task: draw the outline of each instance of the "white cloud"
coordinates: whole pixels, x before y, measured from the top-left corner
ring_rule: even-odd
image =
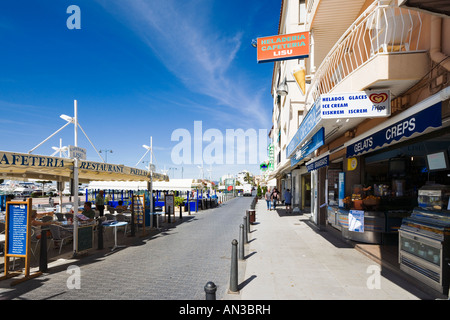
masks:
[[[103,0],[98,0],[104,7],[115,15],[124,20],[126,25],[137,34],[142,41],[148,46],[159,59],[161,63],[191,91],[213,98],[217,102],[216,111],[232,114],[237,125],[243,124],[247,126],[252,123],[254,127],[259,126],[264,128],[268,125],[267,112],[263,112],[261,89],[257,91],[246,78],[244,73],[240,73],[233,69],[233,63],[242,45],[243,32],[228,34],[218,29],[211,20],[212,0],[189,1],[185,2],[172,0],[158,1],[135,0],[114,2]]]

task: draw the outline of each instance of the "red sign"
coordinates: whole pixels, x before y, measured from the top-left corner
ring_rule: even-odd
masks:
[[[228,186],[227,190],[230,191],[234,190],[233,189],[233,186]]]
[[[305,58],[309,56],[309,32],[300,32],[291,34],[271,36],[257,39],[257,59],[258,63],[275,61],[279,60],[283,60]]]

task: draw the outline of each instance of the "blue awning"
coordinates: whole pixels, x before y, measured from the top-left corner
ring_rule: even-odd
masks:
[[[388,125],[372,134],[368,135],[361,139],[353,143],[347,145],[347,158],[364,154],[401,141],[414,135],[422,134],[426,130],[430,128],[438,128],[442,126],[442,103],[439,102],[412,115],[403,118],[393,123]]]
[[[301,147],[296,151],[295,155],[292,156],[291,161],[291,166],[294,166],[306,157],[323,145],[324,145],[325,136],[324,135],[324,128],[322,127],[316,134]]]

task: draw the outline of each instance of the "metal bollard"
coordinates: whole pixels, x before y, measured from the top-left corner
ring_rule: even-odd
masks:
[[[231,265],[230,282],[230,286],[229,290],[232,292],[237,292],[238,290],[238,270],[237,249],[237,245],[238,243],[236,239],[232,239],[232,248]]]
[[[204,288],[205,292],[206,300],[216,300],[216,293],[217,287],[213,282],[208,282],[205,286]]]
[[[244,231],[244,242],[245,244],[248,243],[248,232],[247,229],[245,233]],[[243,224],[245,229],[246,229],[245,227],[247,224],[248,219],[247,218],[245,215],[243,218]]]
[[[239,244],[239,258],[240,260],[244,260],[244,226],[242,223],[240,226]]]
[[[247,218],[246,222],[247,220],[246,226],[247,232],[250,233],[250,210],[246,210],[246,220]]]

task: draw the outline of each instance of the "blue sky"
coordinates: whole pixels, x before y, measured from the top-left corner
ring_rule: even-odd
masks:
[[[62,113],[73,117],[73,101],[77,99],[79,122],[98,150],[114,150],[107,157],[107,162],[134,166],[145,152],[142,144],[148,144],[152,135],[157,170],[173,168],[169,177],[179,178],[199,177],[200,171],[196,165],[174,165],[170,153],[178,142],[170,140],[174,130],[182,128],[194,133],[194,121],[202,121],[203,130],[217,129],[225,135],[226,129],[271,129],[272,98],[270,92],[273,63],[256,64],[256,49],[251,46],[251,39],[277,34],[280,6],[280,0],[195,0],[191,1],[171,0],[2,0],[0,4],[0,150],[26,153],[66,123],[59,117]],[[61,137],[63,145],[73,144],[73,126],[69,126],[33,152],[49,156]],[[212,175],[215,180],[225,173],[236,173],[244,168],[259,175],[259,164],[227,165],[212,164]],[[65,22],[72,15],[66,12],[69,5],[77,5],[81,11],[81,29],[68,30]],[[80,130],[78,146],[87,148],[87,160],[101,161]],[[203,148],[209,143],[203,142]]]

